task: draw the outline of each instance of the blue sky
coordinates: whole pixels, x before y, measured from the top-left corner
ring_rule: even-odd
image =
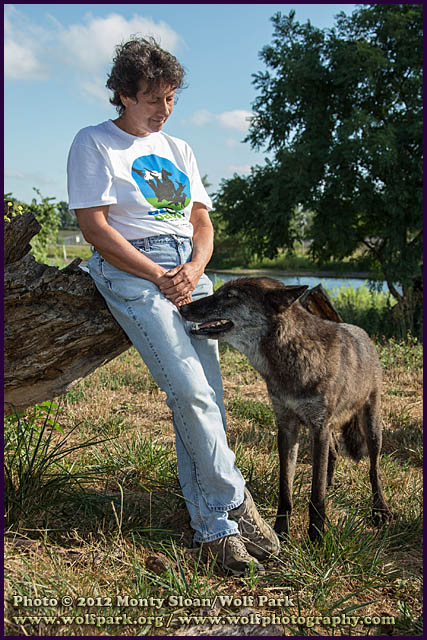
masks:
[[[294,8],[297,20],[304,22],[308,20],[320,28],[331,27],[338,12],[352,13],[355,4],[153,4],[15,4],[5,4],[5,191],[26,202],[35,197],[34,186],[44,195],[67,201],[66,182],[66,161],[69,147],[78,129],[116,117],[115,108],[108,103],[109,93],[104,85],[115,45],[135,33],[155,36],[163,47],[175,54],[186,69],[188,87],[182,91],[174,111],[163,131],[186,140],[195,152],[201,174],[207,174],[213,192],[222,179],[248,172],[251,165],[263,164],[265,153],[252,151],[248,143],[242,143],[256,93],[251,83],[253,73],[266,70],[258,55],[262,47],[271,42],[273,30],[270,17],[279,11],[285,15]]]

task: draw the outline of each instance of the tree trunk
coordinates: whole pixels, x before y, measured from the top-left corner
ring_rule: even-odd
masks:
[[[82,260],[76,259],[67,267],[61,270],[38,263],[28,252],[31,248],[28,241],[40,231],[40,225],[30,212],[5,221],[5,365],[4,369],[5,413],[11,413],[14,406],[19,410],[65,393],[77,381],[129,348],[130,342],[111,314],[89,275],[77,266]]]
[[[62,270],[38,263],[29,253],[31,238],[40,231],[40,226],[32,213],[26,213],[5,222],[5,369],[4,373],[5,413],[11,413],[14,406],[18,411],[68,392],[73,384],[128,349],[131,343],[111,314],[89,275],[79,268],[80,259],[75,260]],[[314,314],[335,321],[341,321],[321,285],[305,293],[301,300],[303,305]]]

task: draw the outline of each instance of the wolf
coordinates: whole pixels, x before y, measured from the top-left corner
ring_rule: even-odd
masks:
[[[368,454],[370,461],[370,479],[373,496],[373,515],[378,524],[388,520],[391,514],[385,500],[379,467],[382,438],[380,415],[382,372],[376,349],[365,331],[354,325],[324,319],[309,312],[299,301],[308,286],[286,286],[270,277],[232,279],[220,287],[214,294],[180,307],[182,318],[194,323],[191,333],[202,339],[208,338],[227,342],[246,355],[250,363],[265,379],[277,423],[280,470],[278,508],[274,529],[282,537],[289,535],[289,520],[292,509],[293,482],[297,460],[299,427],[302,423],[310,429],[312,444],[312,483],[309,507],[309,538],[314,541],[324,533],[326,488],[331,484],[339,448],[356,461]]]

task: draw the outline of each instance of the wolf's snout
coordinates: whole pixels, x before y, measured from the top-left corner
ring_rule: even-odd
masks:
[[[188,313],[189,307],[191,303],[190,303],[180,306],[179,309],[180,313],[185,317],[185,313]]]
[[[201,308],[201,301],[194,301],[183,305],[178,308],[182,316],[187,320],[198,321],[200,315],[204,316],[204,304]],[[202,299],[206,301],[206,298]]]
[[[219,339],[233,327],[233,322],[228,319],[222,318],[220,312],[212,302],[213,296],[208,296],[199,301],[195,301],[181,306],[179,310],[184,319],[193,323],[191,330],[191,334],[198,337]]]

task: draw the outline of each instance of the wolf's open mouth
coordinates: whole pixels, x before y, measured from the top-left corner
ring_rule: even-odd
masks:
[[[226,320],[213,320],[208,322],[200,323],[194,323],[191,333],[196,335],[205,334],[212,334],[219,333],[230,330],[233,326],[233,322]]]

